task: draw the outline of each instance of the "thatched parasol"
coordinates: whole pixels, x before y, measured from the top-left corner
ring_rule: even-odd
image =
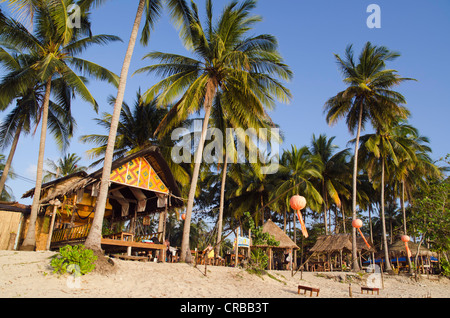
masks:
[[[299,248],[274,222],[270,220],[269,220],[263,225],[262,232],[270,234],[278,241],[280,242],[279,246],[258,245],[258,247],[271,247],[285,249],[299,249]]]
[[[407,256],[406,248],[405,247],[405,243],[400,240],[398,240],[398,241],[388,246],[388,254],[390,258],[405,257]],[[431,251],[422,245],[421,244],[419,251],[419,256],[430,256],[437,257],[437,253]],[[415,257],[417,253],[418,244],[410,241],[407,243],[412,255],[412,257]],[[378,257],[384,257],[384,250],[379,253]]]
[[[334,235],[323,235],[319,236],[314,246],[310,250],[311,252],[326,253],[330,253],[344,251],[352,251],[352,240],[350,234],[336,234]],[[363,251],[363,250],[372,252],[376,251],[373,244],[369,238],[366,239],[371,247],[370,251],[366,245],[362,237],[358,236],[357,239],[357,251]]]

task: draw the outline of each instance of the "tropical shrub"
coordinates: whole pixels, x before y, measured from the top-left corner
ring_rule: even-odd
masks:
[[[53,273],[59,273],[63,274],[68,272],[72,273],[73,271],[75,275],[84,275],[92,271],[95,267],[94,263],[97,259],[92,250],[86,248],[81,244],[74,246],[67,245],[60,248],[59,253],[53,257],[50,264],[54,270]]]

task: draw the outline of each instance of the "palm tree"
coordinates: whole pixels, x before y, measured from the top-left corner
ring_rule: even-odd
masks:
[[[348,172],[347,159],[349,155],[348,149],[345,149],[336,153],[333,151],[339,147],[333,144],[335,137],[327,138],[326,135],[319,135],[318,139],[313,133],[310,149],[312,155],[317,157],[321,162],[322,171],[321,172],[322,178],[318,180],[321,184],[315,188],[321,188],[321,195],[324,201],[323,207],[325,232],[328,236],[327,213],[330,203],[334,203],[339,209],[341,206],[341,201],[340,197],[343,195],[348,195],[348,191],[345,186],[346,182],[345,178],[349,175]],[[327,201],[329,197],[332,202]]]
[[[18,91],[16,96],[11,95],[4,86],[8,86],[8,83],[3,81],[0,84],[0,99],[2,104],[0,108],[4,109],[12,102],[11,98],[15,98],[16,107],[7,115],[0,126],[0,148],[4,149],[11,144],[10,150],[0,182],[0,193],[2,192],[15,152],[21,133],[28,134],[31,130],[36,131],[42,116],[42,110],[40,106],[45,92],[44,87],[36,78],[36,82],[35,86],[27,88],[25,92]],[[61,150],[63,150],[67,148],[75,126],[75,120],[71,115],[70,102],[71,98],[71,94],[70,90],[61,79],[54,79],[52,84],[58,103],[51,101],[49,103],[48,121],[50,130]],[[6,68],[12,72],[19,72],[24,68],[30,66],[31,57],[16,51],[11,48],[7,51],[0,47],[0,61]]]
[[[86,60],[74,57],[92,44],[104,44],[120,39],[116,37],[107,35],[90,36],[79,39],[83,34],[82,30],[70,29],[67,24],[69,20],[63,4],[55,2],[37,1],[34,18],[36,22],[36,28],[34,34],[30,33],[23,25],[13,19],[0,15],[0,40],[32,57],[33,61],[29,67],[25,67],[19,73],[13,72],[7,75],[9,86],[16,97],[16,90],[30,87],[35,85],[34,80],[37,77],[41,83],[45,83],[45,92],[42,102],[41,132],[37,170],[36,183],[31,212],[29,228],[22,246],[23,249],[35,249],[35,224],[38,211],[42,181],[44,154],[48,120],[48,114],[52,82],[56,78],[61,78],[78,94],[86,101],[90,103],[97,109],[97,103],[87,88],[82,78],[74,72],[74,69],[117,85],[118,79],[116,75],[96,64]]]
[[[51,170],[45,170],[45,175],[42,182],[47,182],[56,179],[78,172],[87,170],[87,167],[83,166],[79,166],[78,163],[82,158],[73,153],[71,153],[66,155],[61,158],[56,162],[48,158],[46,161],[47,167]]]
[[[177,124],[177,118],[185,119],[194,112],[204,109],[204,119],[201,136],[194,162],[194,169],[187,203],[186,216],[181,253],[181,261],[185,260],[189,244],[190,223],[205,139],[214,98],[218,92],[222,92],[227,103],[238,116],[250,113],[261,117],[266,108],[274,108],[275,99],[286,102],[290,99],[290,93],[274,76],[287,80],[291,78],[292,74],[278,53],[276,39],[269,35],[261,35],[253,37],[247,37],[252,25],[261,20],[260,16],[250,16],[250,12],[255,6],[255,1],[248,0],[239,5],[235,0],[226,7],[215,25],[213,25],[212,8],[212,1],[208,0],[206,4],[207,28],[203,28],[199,18],[197,7],[192,1],[190,8],[185,7],[182,28],[182,38],[185,45],[198,59],[179,55],[155,52],[149,54],[145,57],[157,60],[161,63],[142,68],[138,72],[151,72],[167,77],[150,88],[146,93],[147,98],[152,99],[158,95],[158,104],[162,106],[169,104],[181,94],[181,98],[168,114],[161,124],[161,132]],[[246,108],[240,107],[245,103]]]
[[[395,70],[386,69],[386,63],[399,57],[398,53],[389,51],[385,46],[376,47],[368,41],[361,52],[357,65],[354,58],[352,45],[347,46],[344,59],[335,54],[338,65],[344,77],[344,81],[349,87],[332,97],[325,103],[324,110],[328,124],[334,124],[345,116],[347,125],[351,133],[356,132],[356,138],[354,156],[352,191],[352,218],[356,219],[358,160],[358,154],[360,134],[366,122],[370,121],[373,127],[377,127],[384,122],[390,122],[398,117],[405,118],[409,115],[408,110],[402,105],[406,103],[405,98],[399,93],[391,89],[409,79],[400,77]],[[352,242],[353,270],[359,270],[356,249],[356,229],[352,229]]]
[[[130,37],[121,72],[117,95],[114,107],[104,160],[99,195],[97,199],[97,204],[92,225],[87,239],[85,245],[97,252],[101,252],[101,231],[105,210],[109,186],[109,179],[113,159],[115,142],[127,81],[129,69],[134,49],[139,31],[139,27],[142,19],[144,16],[145,22],[141,38],[141,43],[146,46],[149,40],[150,32],[160,14],[162,0],[139,0],[138,6]],[[180,23],[184,18],[184,9],[186,5],[184,0],[166,0],[167,5],[171,11],[171,15],[175,23]],[[85,8],[101,4],[104,0],[80,0],[80,7]]]
[[[4,185],[4,192],[3,190],[0,194],[0,201],[10,201],[14,200],[14,197],[12,193],[10,188],[6,185]],[[3,154],[0,154],[0,172],[6,176],[5,169],[5,165],[4,161],[5,157]],[[14,174],[12,170],[13,169],[10,169],[7,177],[14,178]],[[5,176],[5,181],[6,179],[6,177]]]
[[[386,262],[386,269],[391,270],[389,259],[385,218],[385,179],[386,171],[390,174],[393,169],[398,166],[400,161],[405,161],[414,162],[416,159],[415,153],[417,146],[409,136],[416,134],[415,128],[405,123],[399,122],[381,125],[376,134],[369,134],[361,137],[361,147],[364,147],[363,152],[365,157],[367,152],[374,155],[366,161],[369,177],[372,177],[377,170],[381,170],[380,193],[381,191],[380,210],[383,235],[383,240]]]

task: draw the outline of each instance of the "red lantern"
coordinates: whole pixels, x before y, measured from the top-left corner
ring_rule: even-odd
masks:
[[[290,199],[290,205],[292,209],[296,210],[297,214],[297,216],[301,225],[302,235],[306,238],[309,236],[307,232],[306,227],[303,220],[302,215],[300,211],[301,210],[306,207],[306,200],[303,196],[295,195]]]
[[[182,221],[183,220],[187,219],[186,218],[186,214],[185,213],[181,214]]]
[[[362,226],[363,225],[362,220],[358,219],[354,219],[352,222],[352,226],[358,230],[363,239],[365,243],[369,250],[371,248],[361,231],[360,229]]]
[[[295,195],[291,197],[290,201],[290,205],[292,209],[297,210],[301,210],[305,208],[306,204],[306,200],[303,196],[297,195]]]
[[[410,237],[406,235],[402,235],[401,238],[401,239],[404,243],[405,244],[405,248],[407,252],[408,257],[411,257],[412,255],[408,245],[409,240],[410,242]]]
[[[354,219],[352,222],[352,226],[358,229],[360,229],[362,226],[363,225],[362,220],[358,219]]]

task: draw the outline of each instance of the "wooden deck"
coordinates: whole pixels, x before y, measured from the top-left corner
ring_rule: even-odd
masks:
[[[101,240],[101,245],[127,247],[142,249],[163,250],[166,248],[163,244],[155,244],[139,242],[129,241],[124,241],[111,239],[103,238]]]

